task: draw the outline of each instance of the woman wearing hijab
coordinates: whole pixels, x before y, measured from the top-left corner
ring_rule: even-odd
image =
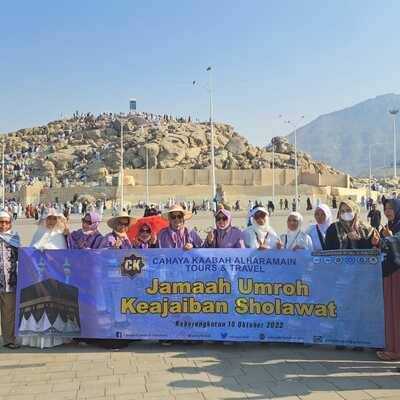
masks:
[[[382,360],[387,361],[400,361],[400,266],[399,252],[400,240],[400,199],[391,199],[385,201],[384,208],[384,213],[388,220],[388,224],[381,230],[382,239],[381,244],[382,249],[387,255],[383,263],[383,272],[384,278],[383,282],[384,300],[385,328],[385,334],[386,344],[385,351],[377,352],[377,356]]]
[[[311,237],[314,251],[321,250],[325,250],[325,238],[327,230],[331,223],[332,219],[331,211],[328,205],[324,204],[320,204],[315,208],[314,216],[317,224],[311,224],[307,230],[306,233]]]
[[[243,235],[246,248],[256,248],[261,250],[266,249],[281,248],[282,244],[280,241],[278,236],[274,230],[270,227],[269,222],[268,211],[263,207],[257,207],[250,211],[250,226],[244,230]]]
[[[325,240],[325,250],[346,249],[370,249],[379,244],[379,234],[373,229],[362,223],[359,219],[359,208],[356,203],[350,200],[346,200],[339,203],[338,216],[338,221],[331,224],[327,230]]]
[[[18,248],[20,245],[20,240],[19,235],[11,230],[12,224],[12,216],[6,211],[1,209],[0,214],[0,302],[1,326],[3,341],[3,347],[11,349],[16,349],[20,347],[16,344],[15,331],[15,319],[16,297],[17,273]]]
[[[69,249],[98,249],[100,246],[103,239],[102,234],[98,231],[98,227],[100,223],[100,216],[94,212],[90,212],[85,215],[82,219],[82,228],[78,230],[74,231],[67,236],[67,243]]]
[[[156,248],[158,247],[157,242],[157,238],[156,234],[152,230],[152,228],[150,224],[143,223],[142,222],[138,228],[138,233],[136,238],[132,240],[133,249],[134,248],[145,249],[152,248]]]
[[[158,244],[160,248],[177,248],[185,250],[189,250],[193,248],[199,248],[203,247],[203,242],[195,231],[185,226],[185,221],[192,217],[192,213],[183,208],[181,205],[174,205],[162,216],[169,221],[169,226],[161,229],[158,235]]]
[[[231,225],[232,219],[231,213],[223,207],[216,211],[215,217],[216,229],[209,231],[205,242],[203,247],[212,248],[245,248],[241,230]]]
[[[66,237],[69,233],[66,223],[65,217],[59,212],[53,208],[46,209],[40,219],[38,228],[33,237],[30,246],[39,249],[45,250],[62,249],[66,249],[67,247]]]
[[[280,239],[283,245],[283,248],[288,249],[297,250],[299,249],[310,250],[314,247],[310,236],[301,230],[303,219],[302,215],[298,212],[293,212],[288,215],[287,224],[288,230],[286,234],[281,235]]]
[[[132,244],[127,234],[130,227],[136,220],[123,211],[120,215],[113,217],[107,221],[107,225],[113,230],[104,237],[100,245],[100,248],[123,249],[127,249],[132,248]]]

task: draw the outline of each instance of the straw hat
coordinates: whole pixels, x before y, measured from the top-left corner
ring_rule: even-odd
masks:
[[[136,222],[136,218],[133,217],[124,212],[121,212],[120,214],[116,216],[111,218],[107,221],[107,225],[112,229],[114,230],[115,229],[117,225],[118,219],[124,218],[129,219],[129,227],[132,225]]]
[[[175,213],[179,212],[183,214],[184,216],[184,220],[189,220],[192,216],[192,212],[185,210],[181,205],[177,204],[175,205],[173,205],[168,211],[163,213],[162,216],[163,218],[168,219],[170,213]]]

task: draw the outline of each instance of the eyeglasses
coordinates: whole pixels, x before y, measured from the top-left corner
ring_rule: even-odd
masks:
[[[223,216],[219,217],[216,217],[216,220],[217,222],[222,221],[226,221],[229,219],[227,217]]]
[[[183,219],[183,214],[171,214],[170,213],[169,218],[173,220],[178,219]]]
[[[9,224],[12,222],[8,221],[0,221],[0,224]]]
[[[93,222],[91,220],[83,219],[82,218],[82,222],[87,224],[91,224]]]

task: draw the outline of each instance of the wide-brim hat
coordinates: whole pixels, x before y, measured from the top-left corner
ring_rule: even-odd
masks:
[[[127,233],[128,236],[131,241],[138,238],[139,233],[141,227],[146,225],[150,227],[152,233],[156,234],[163,228],[168,227],[168,221],[167,221],[159,215],[151,216],[141,218],[137,220],[135,224],[130,227]]]
[[[137,220],[137,219],[124,212],[123,212],[118,215],[109,219],[107,222],[107,224],[110,228],[114,230],[116,228],[118,219],[124,218],[129,219],[129,223],[128,227],[132,226]]]
[[[166,219],[168,219],[170,213],[177,212],[179,212],[183,214],[184,216],[184,220],[189,220],[192,216],[192,212],[185,210],[182,206],[177,204],[178,205],[173,205],[170,209],[162,214],[162,217]]]

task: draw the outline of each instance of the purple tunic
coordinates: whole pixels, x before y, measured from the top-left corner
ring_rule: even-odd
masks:
[[[103,239],[103,237],[100,232],[96,231],[92,232],[89,234],[85,234],[83,230],[79,228],[79,230],[74,231],[67,236],[67,245],[69,249],[96,249],[100,248],[101,243]]]
[[[210,244],[205,240],[204,246],[210,248],[245,248],[243,237],[241,230],[235,227],[230,226],[226,229],[214,229],[213,234],[214,232],[214,238],[212,243]]]
[[[150,241],[144,242],[146,241],[143,241],[138,238],[137,240],[139,243],[139,245],[134,248],[146,249],[151,248],[156,248],[158,247],[157,242],[154,244],[150,244]]]
[[[120,247],[117,247],[120,249],[128,249],[132,248],[132,244],[128,238],[124,238],[118,237],[116,233],[115,232],[111,232],[104,236],[104,237],[100,245],[100,248],[117,248],[115,244],[118,238],[119,239],[121,243]]]
[[[184,248],[185,244],[190,243],[196,248],[202,247],[203,242],[199,236],[196,232],[185,227],[179,231],[175,230],[170,227],[167,227],[160,230],[158,234],[158,248]]]

